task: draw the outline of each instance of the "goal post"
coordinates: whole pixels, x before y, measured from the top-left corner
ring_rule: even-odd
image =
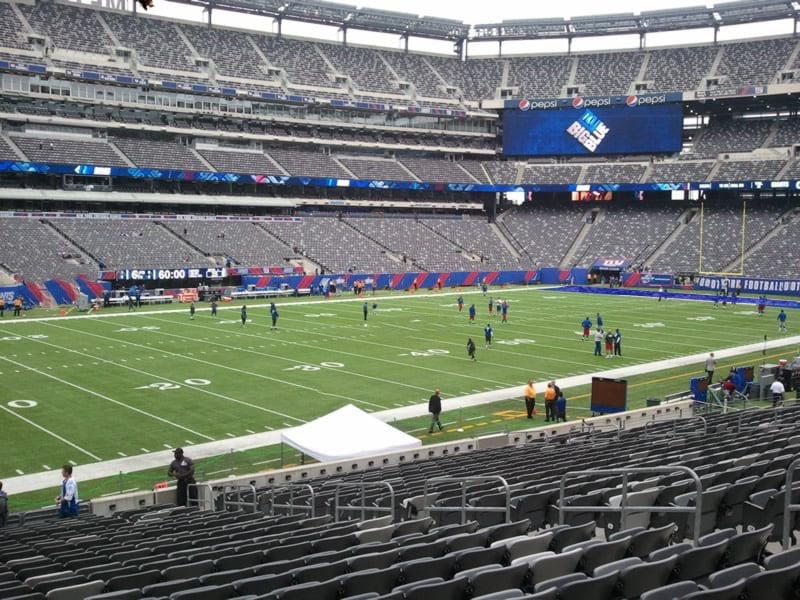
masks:
[[[744,262],[746,246],[746,201],[742,200],[742,206],[740,236],[740,246],[739,267],[739,271],[704,271],[703,266],[705,236],[704,217],[704,202],[701,202],[700,207],[699,223],[700,227],[699,238],[699,255],[698,274],[712,276],[744,276]]]

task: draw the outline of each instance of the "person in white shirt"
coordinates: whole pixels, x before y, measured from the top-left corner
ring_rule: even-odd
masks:
[[[783,403],[783,397],[785,392],[785,388],[782,382],[777,378],[772,384],[770,388],[773,398],[773,407],[777,407],[778,405]]]
[[[706,372],[709,386],[713,381],[713,375],[716,368],[717,362],[713,352],[709,354],[709,355],[705,362],[704,368]]]
[[[59,516],[63,518],[73,518],[78,516],[79,512],[78,490],[77,483],[72,476],[73,467],[69,464],[65,464],[62,468],[62,475],[63,479],[62,483],[61,494],[55,498],[56,505],[59,507]]]

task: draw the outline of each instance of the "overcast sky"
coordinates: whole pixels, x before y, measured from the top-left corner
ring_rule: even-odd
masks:
[[[437,0],[358,0],[352,5],[423,15],[456,19],[469,24],[491,23],[509,19],[583,16],[600,13],[637,13],[643,9],[650,10],[711,4],[681,0],[646,0],[646,2],[626,0],[607,0],[601,3],[594,0],[529,1],[517,0]],[[722,29],[719,40],[792,33],[792,21],[775,22]],[[709,30],[694,31],[648,35],[648,46],[680,45],[713,41],[713,32]],[[275,31],[271,19],[214,11],[214,22],[221,25],[257,29],[268,32]],[[575,40],[572,47],[574,51],[638,47],[638,36]],[[284,22],[284,33],[324,40],[338,40],[340,36],[336,29],[306,24]],[[504,54],[566,51],[566,41],[505,43],[503,48]],[[193,20],[204,19],[200,9],[163,1],[155,0],[153,14]],[[364,32],[350,31],[347,38],[351,42],[400,48],[398,36]],[[452,51],[449,43],[414,40],[411,45],[412,50],[448,53]],[[496,55],[498,51],[497,43],[470,44],[470,55]],[[351,4],[345,0],[339,0],[345,4]]]

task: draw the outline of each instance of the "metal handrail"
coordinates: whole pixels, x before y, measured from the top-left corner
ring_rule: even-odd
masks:
[[[703,488],[701,480],[694,470],[685,466],[678,465],[672,466],[582,470],[565,472],[561,477],[559,492],[559,524],[565,524],[566,513],[570,512],[581,513],[592,512],[621,513],[621,530],[627,529],[628,514],[641,512],[654,513],[692,513],[694,517],[694,541],[696,546],[699,540],[702,514],[702,498]],[[676,472],[683,472],[694,481],[697,488],[695,506],[691,507],[667,506],[631,506],[627,505],[628,497],[628,476],[636,474],[651,474],[664,473],[669,474]],[[564,507],[564,503],[567,478],[586,475],[622,475],[622,488],[620,506],[590,505],[572,506]]]
[[[268,488],[268,492],[270,496],[269,503],[270,509],[267,514],[271,515],[275,515],[275,509],[289,509],[289,515],[295,515],[295,509],[303,511],[310,511],[310,517],[316,517],[315,491],[311,485],[307,484],[296,483],[296,484],[281,485]],[[309,490],[310,501],[310,505],[294,504],[295,495],[295,491],[301,488]],[[289,500],[288,504],[275,502],[275,497],[277,493],[285,490],[289,490]],[[265,496],[262,494],[257,497],[258,502]]]
[[[510,523],[510,503],[511,491],[506,479],[500,476],[469,476],[467,477],[434,477],[425,480],[423,491],[423,510],[430,512],[450,512],[456,509],[460,511],[462,524],[467,522],[466,516],[468,512],[503,512],[505,516],[505,522]],[[467,504],[466,485],[470,483],[484,483],[497,480],[504,489],[506,498],[504,507],[478,507]],[[461,488],[461,505],[456,507],[450,506],[434,506],[429,503],[429,485],[438,483],[459,483]]]
[[[254,485],[250,484],[244,484],[240,485],[234,484],[226,484],[222,486],[223,500],[223,510],[226,511],[231,507],[244,508],[251,508],[253,513],[257,512],[256,489]],[[242,492],[245,490],[252,492],[252,500],[250,501],[242,500]],[[231,491],[235,491],[237,500],[229,500],[227,496]]]
[[[617,440],[621,438],[622,431],[625,429],[624,422],[618,420],[611,423],[604,423],[600,424],[587,422],[582,420],[579,428],[575,425],[571,426],[568,432],[568,441],[572,441],[574,434],[581,434],[588,433],[590,441],[594,442],[595,436],[602,433],[613,432],[615,431]]]
[[[215,511],[214,502],[214,489],[209,483],[192,483],[187,485],[187,495],[191,497],[190,491],[193,487],[199,492],[195,494],[195,500],[188,502],[195,502],[200,509],[201,510]],[[208,498],[201,500],[200,497],[199,491],[201,487],[209,490]],[[203,505],[207,505],[207,508],[203,508]]]
[[[800,504],[792,504],[792,495],[794,479],[794,472],[800,465],[800,458],[797,458],[788,466],[786,476],[784,491],[783,530],[782,545],[784,550],[789,549],[791,541],[791,532],[790,523],[791,513],[800,511]]]
[[[360,511],[362,520],[366,520],[366,513],[367,509],[376,512],[387,512],[394,520],[395,500],[395,494],[394,489],[391,484],[385,481],[377,481],[373,482],[341,482],[335,485],[335,504],[334,502],[335,513],[334,518],[337,523],[339,520],[340,511]],[[390,495],[390,504],[388,507],[378,506],[366,506],[365,492],[367,487],[387,487]],[[360,505],[356,506],[340,506],[340,490],[348,487],[360,488]]]
[[[708,431],[708,424],[706,419],[701,416],[694,416],[683,419],[679,418],[647,421],[644,426],[644,437],[664,437],[670,433],[664,434],[657,432],[650,432],[653,426],[665,423],[672,423],[672,429],[671,434],[673,437],[678,434],[678,423],[687,424],[693,422],[700,421],[702,424],[702,431],[703,435],[707,435]]]

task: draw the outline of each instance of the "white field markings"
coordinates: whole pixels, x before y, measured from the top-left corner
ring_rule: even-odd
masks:
[[[25,417],[11,410],[4,405],[0,405],[0,409],[4,410],[11,415],[23,421],[29,425],[67,445],[92,458],[98,461],[102,460],[101,458],[77,445],[65,438]]]
[[[579,302],[571,303],[558,303],[558,312],[549,312],[547,302],[541,302],[538,297],[531,300],[537,304],[515,305],[514,319],[510,323],[508,327],[500,325],[496,317],[488,317],[488,322],[492,323],[496,333],[520,324],[533,326],[537,338],[549,338],[561,343],[575,339],[570,335],[565,337],[563,329],[552,324],[563,320],[565,313],[588,316],[595,322],[595,314],[586,315],[586,295],[575,295]],[[661,313],[651,305],[637,308],[629,306],[622,310],[615,308],[608,308],[601,303],[600,307],[603,314],[606,327],[616,328],[615,324],[624,323],[622,328],[629,350],[649,350],[652,346],[639,347],[629,340],[651,341],[653,336],[647,336],[645,331],[639,332],[631,323],[631,317],[641,312],[646,313],[642,318],[649,322],[658,321],[665,312],[672,318],[673,314],[662,309]],[[658,334],[661,339],[672,337],[691,340],[696,338],[690,335],[682,335],[679,331],[697,331],[684,325],[683,320],[673,318],[665,329],[658,328]],[[643,300],[639,297],[620,296],[612,298],[615,303],[637,304],[635,300]],[[728,330],[725,335],[719,339],[719,343],[728,343],[732,341],[751,342],[750,338],[742,335],[740,340],[731,340]],[[696,350],[696,344],[673,342],[671,346],[684,345],[690,350]],[[466,322],[455,325],[462,329],[470,327]],[[575,330],[579,329],[580,316],[575,319]],[[448,312],[434,306],[432,310],[443,313]],[[692,313],[687,310],[686,315],[696,315]],[[683,354],[676,351],[675,357]],[[536,316],[531,316],[532,309]]]
[[[305,423],[306,421],[281,412],[266,408],[200,387],[192,387],[193,392],[203,393],[224,400],[242,405],[301,423]],[[129,370],[152,378],[177,385],[181,385],[184,383],[175,380],[130,366],[117,363],[101,357],[89,357],[102,362],[123,369]],[[87,335],[104,339],[110,339],[97,334],[56,325],[48,322],[48,327],[55,327],[76,334]],[[186,358],[179,354],[126,341],[118,340],[122,343],[144,349],[158,351],[179,358]],[[71,352],[79,352],[69,348],[61,347],[37,338],[36,342]],[[213,438],[196,432],[190,429],[178,426],[188,432],[213,441]],[[194,358],[189,358],[185,360],[194,360],[209,365],[218,366],[214,363]],[[240,373],[238,369],[229,368]]]
[[[158,309],[127,312],[91,313],[87,314],[43,317],[32,317],[22,320],[3,320],[0,324],[63,321],[76,319],[80,320],[87,319],[95,320],[99,319],[134,318],[144,315],[186,313],[185,306],[171,309]],[[393,295],[378,296],[370,297],[369,302],[394,301],[403,301],[418,298],[431,298],[464,295],[480,295],[480,290],[475,291],[405,294],[397,293]],[[293,300],[284,298],[279,306],[329,306],[334,304],[349,303],[363,304],[364,299],[352,296],[326,300],[322,299],[308,300]],[[526,286],[504,288],[503,293],[536,292],[556,289],[562,286],[544,286],[533,288]],[[253,309],[269,309],[271,300],[264,303],[246,302],[249,311]],[[219,306],[218,311],[241,311],[241,303],[235,303],[229,306]],[[216,322],[217,320],[200,311],[199,316],[203,316],[211,322]]]
[[[5,360],[32,372],[67,386],[96,397],[142,415],[158,421],[171,427],[177,428],[199,436],[212,442],[213,438],[200,433],[166,419],[120,401],[98,392],[27,365],[14,361],[7,357]],[[36,338],[36,343],[42,343],[49,346],[59,347]],[[114,362],[102,359],[107,363],[114,364]],[[61,349],[68,350],[66,347]]]
[[[692,328],[689,322],[684,322],[691,316],[697,314],[694,307],[681,306],[675,303],[676,313],[656,308],[655,313],[652,305],[641,308],[627,307],[618,317],[619,309],[610,310],[600,305],[606,326],[624,320],[623,332],[625,347],[628,351],[643,351],[652,352],[653,338],[657,336],[660,341],[669,340],[671,348],[681,347],[686,350],[672,353],[661,348],[660,355],[668,354],[677,357],[698,350],[696,328]],[[540,338],[546,337],[565,342],[563,332],[549,324],[556,320],[563,319],[564,310],[556,314],[545,313],[539,303],[535,308],[537,317],[523,316],[514,320],[514,325],[519,322],[536,324],[535,334]],[[753,341],[751,336],[731,331],[730,324],[726,327],[720,323],[720,335],[716,337],[703,336],[706,347],[710,347],[735,343],[749,343]],[[645,321],[650,322],[667,321],[667,326],[663,328],[637,328],[630,323],[631,315],[646,311]],[[622,299],[627,304],[641,304],[642,297],[619,296],[614,298],[615,303]],[[576,314],[585,314],[585,302],[568,312]],[[501,332],[506,330],[506,326],[497,326],[494,331]],[[558,336],[549,335],[548,330],[558,331]],[[594,321],[595,316],[590,313],[589,317]],[[565,339],[571,342],[572,335]],[[459,325],[461,329],[469,325]],[[644,342],[641,346],[635,342]],[[669,318],[663,319],[664,313]],[[669,311],[674,309],[670,306]]]
[[[333,397],[350,402],[362,402],[357,399],[329,392],[323,392],[313,387],[229,366],[223,365],[196,357],[188,357],[182,354],[124,340],[112,338],[83,330],[79,330],[48,323],[49,327],[55,327],[79,335],[86,335],[150,351],[156,351],[176,358],[199,363],[204,365],[266,380],[305,390],[316,394]],[[305,420],[287,414],[198,387],[193,390],[256,409],[300,423],[305,423]],[[164,381],[180,385],[181,383],[162,376],[156,375],[125,365],[116,364],[109,360],[92,357],[122,368],[126,368]],[[44,340],[35,340],[42,343]]]
[[[465,376],[458,373],[452,373],[438,369],[427,368],[420,365],[412,365],[398,361],[359,354],[345,351],[334,348],[325,349],[334,353],[352,357],[365,361],[387,362],[396,366],[402,365],[454,376]],[[343,368],[326,367],[322,364],[321,369],[333,371],[340,373],[382,382],[393,385],[419,390],[427,391],[430,386],[420,386],[365,374]],[[296,359],[285,356],[272,354],[255,350],[249,350],[241,347],[224,345],[214,342],[205,342],[209,344],[213,344],[234,350],[286,361],[299,365],[307,364]],[[287,345],[303,347],[313,349],[319,349],[318,346],[292,341],[286,341]],[[158,334],[176,337],[188,341],[196,342],[196,338],[167,333],[159,330]],[[258,336],[241,331],[236,337]],[[372,403],[367,404],[380,408],[386,408],[386,406]],[[190,326],[195,328],[204,326],[192,323]],[[160,319],[153,319],[164,322],[170,322]],[[486,379],[478,378],[484,381]],[[377,342],[372,342],[379,345]]]

